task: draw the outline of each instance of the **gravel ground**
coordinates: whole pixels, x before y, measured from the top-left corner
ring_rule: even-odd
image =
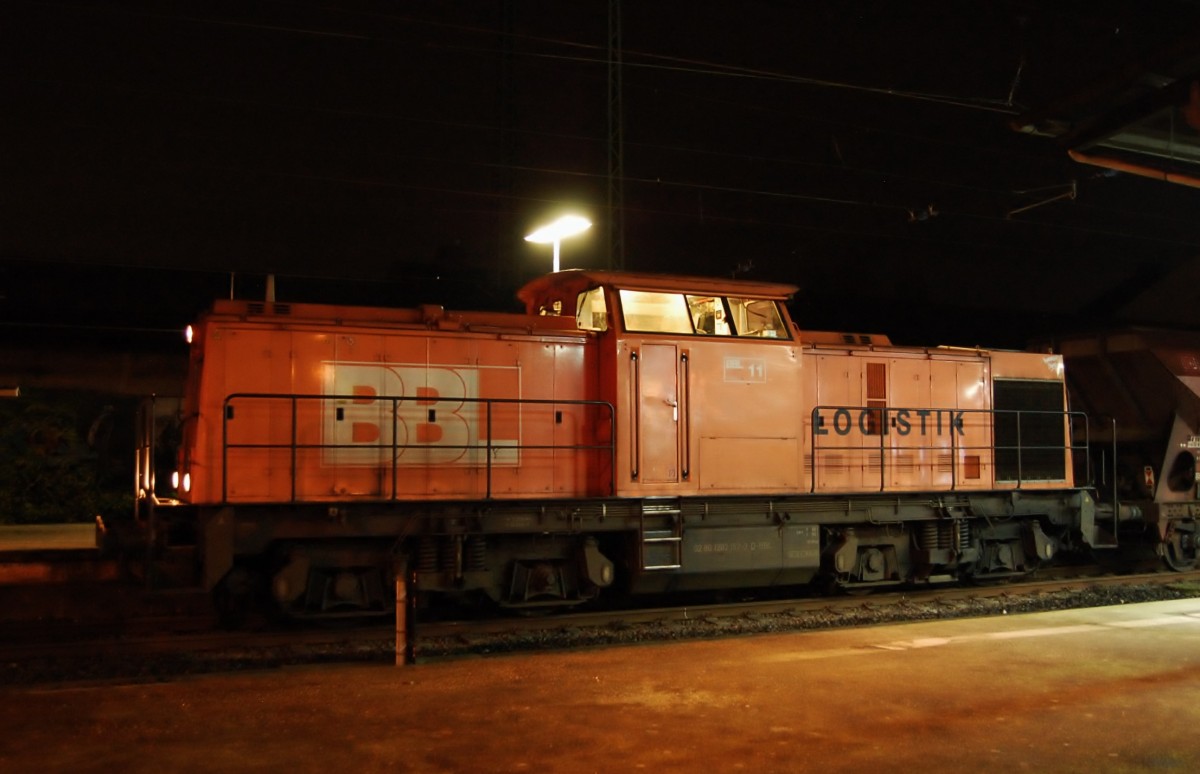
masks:
[[[1105,586],[1024,596],[1009,595],[948,602],[919,603],[908,601],[894,604],[864,596],[861,605],[848,608],[682,620],[448,637],[420,641],[418,651],[418,662],[489,655],[663,642],[872,625],[901,622],[991,616],[1200,597],[1200,583]],[[0,685],[106,680],[115,681],[163,681],[187,675],[267,669],[301,664],[394,662],[394,640],[356,638],[348,631],[346,641],[316,645],[304,644],[147,654],[120,652],[116,647],[81,655],[51,655],[2,664]]]

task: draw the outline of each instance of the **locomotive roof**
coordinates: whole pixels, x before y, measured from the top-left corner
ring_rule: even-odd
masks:
[[[530,308],[536,308],[543,299],[575,297],[581,292],[602,286],[642,290],[679,292],[703,295],[741,296],[779,300],[787,300],[799,289],[793,285],[779,283],[720,278],[683,276],[632,272],[574,269],[544,275],[531,281],[518,291],[517,297]]]

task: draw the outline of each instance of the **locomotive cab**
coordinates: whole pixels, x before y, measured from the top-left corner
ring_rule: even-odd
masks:
[[[1081,539],[1067,524],[1088,506],[1076,503],[1071,512],[992,524],[972,511],[1010,513],[1015,499],[1000,493],[1073,489],[1071,426],[1067,417],[1061,357],[974,349],[895,347],[883,336],[799,331],[784,305],[795,287],[765,283],[578,271],[551,275],[528,285],[521,293],[530,313],[575,314],[579,327],[600,331],[601,394],[617,408],[616,493],[641,504],[633,586],[647,590],[803,583],[823,575],[845,585],[893,584],[919,578],[1014,575],[1026,572]],[[845,497],[904,495],[917,503],[923,493],[946,493],[934,519],[925,507],[893,505],[892,512],[851,517],[836,513]],[[798,514],[823,508],[828,512],[810,519]]]

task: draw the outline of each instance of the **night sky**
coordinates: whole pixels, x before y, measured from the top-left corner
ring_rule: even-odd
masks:
[[[145,341],[182,326],[216,296],[260,294],[265,273],[276,273],[280,299],[516,310],[515,289],[550,266],[550,248],[526,244],[521,236],[570,208],[596,221],[591,233],[563,244],[563,267],[602,267],[774,280],[801,286],[792,311],[803,327],[879,331],[905,343],[1015,346],[1047,333],[1134,323],[1200,328],[1200,190],[1076,164],[1053,139],[1014,132],[1013,119],[1137,70],[1165,50],[1200,53],[1178,37],[1200,30],[1197,2],[767,0],[621,3],[624,254],[609,255],[608,244],[609,93],[607,0],[454,2],[67,2],[8,0],[0,11],[3,149],[0,164],[0,336],[15,338],[91,328]],[[1077,196],[1010,213],[1066,193],[1074,183]]]

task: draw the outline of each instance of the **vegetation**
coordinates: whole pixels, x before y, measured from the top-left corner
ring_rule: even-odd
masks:
[[[134,406],[132,399],[78,392],[31,390],[16,399],[0,401],[0,524],[86,522],[101,514],[107,518],[130,513],[132,506],[132,417]]]

